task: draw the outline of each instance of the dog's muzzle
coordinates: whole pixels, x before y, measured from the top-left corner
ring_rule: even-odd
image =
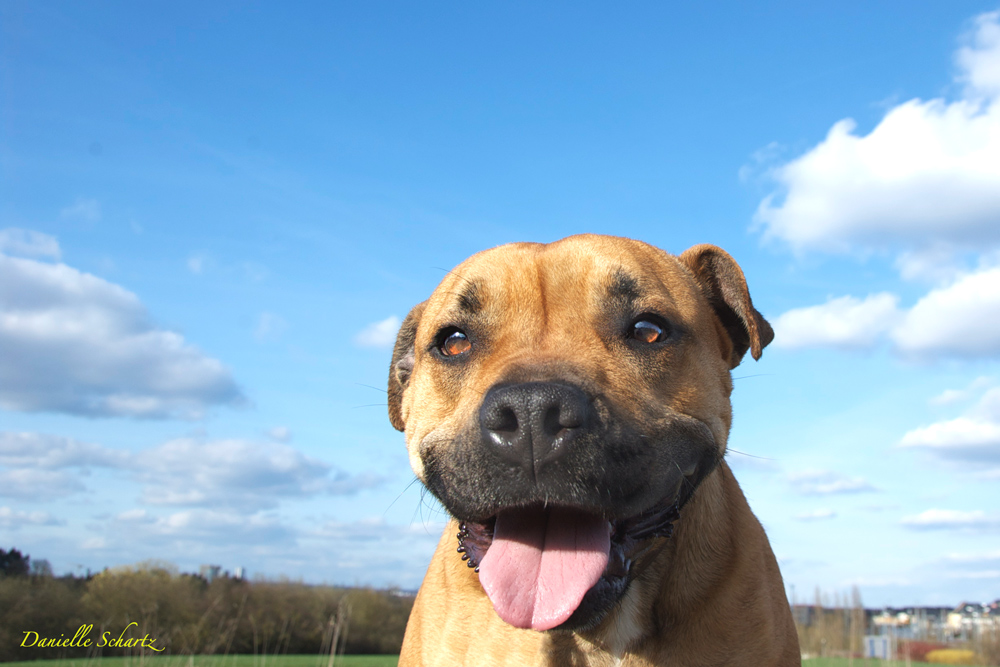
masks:
[[[652,550],[656,538],[669,537],[680,508],[719,459],[713,436],[705,424],[685,415],[670,415],[657,421],[647,433],[626,426],[632,422],[614,417],[609,406],[575,385],[558,381],[497,384],[486,393],[478,412],[478,423],[452,445],[453,456],[438,458],[429,449],[424,456],[428,487],[462,523],[458,549],[479,577],[499,616],[513,626],[538,630],[587,628],[597,624],[625,592],[634,574],[632,566]]]

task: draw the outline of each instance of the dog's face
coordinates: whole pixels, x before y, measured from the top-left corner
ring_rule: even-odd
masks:
[[[412,467],[423,483],[462,524],[461,551],[479,569],[481,582],[501,618],[518,627],[577,629],[596,625],[625,591],[633,575],[631,563],[658,538],[667,537],[678,510],[724,454],[730,423],[731,370],[749,348],[756,358],[772,336],[770,328],[752,306],[741,271],[729,256],[713,246],[697,246],[677,258],[636,240],[585,235],[549,244],[514,244],[478,253],[449,273],[428,300],[414,308],[400,329],[389,377],[389,418],[405,434]]]

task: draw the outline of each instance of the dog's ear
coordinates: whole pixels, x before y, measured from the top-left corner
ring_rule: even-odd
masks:
[[[388,384],[388,409],[390,421],[393,427],[400,431],[405,430],[405,424],[402,418],[401,405],[403,393],[413,370],[415,361],[415,339],[418,325],[426,304],[425,301],[412,308],[403,322],[397,335],[389,371]]]
[[[770,325],[753,306],[744,275],[735,260],[721,248],[706,243],[692,247],[680,255],[681,262],[691,270],[733,343],[733,350],[729,368],[735,368],[740,362],[748,348],[756,361],[760,358],[764,347],[773,340],[774,334]]]

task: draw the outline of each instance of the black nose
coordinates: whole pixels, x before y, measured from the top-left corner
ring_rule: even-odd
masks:
[[[571,385],[546,382],[532,382],[494,387],[487,394],[480,408],[480,424],[484,444],[492,448],[504,459],[525,469],[531,479],[535,479],[537,473],[543,466],[556,460],[569,451],[572,440],[587,429],[592,423],[593,408],[586,394],[580,389]]]

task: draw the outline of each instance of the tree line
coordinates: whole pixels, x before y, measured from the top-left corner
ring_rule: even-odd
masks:
[[[181,573],[172,564],[154,561],[104,571],[95,575],[53,577],[47,564],[33,567],[29,557],[15,550],[0,550],[0,661],[6,661],[132,654],[150,649],[125,641],[114,643],[124,630],[124,638],[148,637],[163,654],[314,654],[331,652],[398,654],[414,598],[395,590],[308,585],[289,581],[247,581],[224,575],[209,579],[195,574]],[[84,645],[81,628],[85,629],[90,645]]]

